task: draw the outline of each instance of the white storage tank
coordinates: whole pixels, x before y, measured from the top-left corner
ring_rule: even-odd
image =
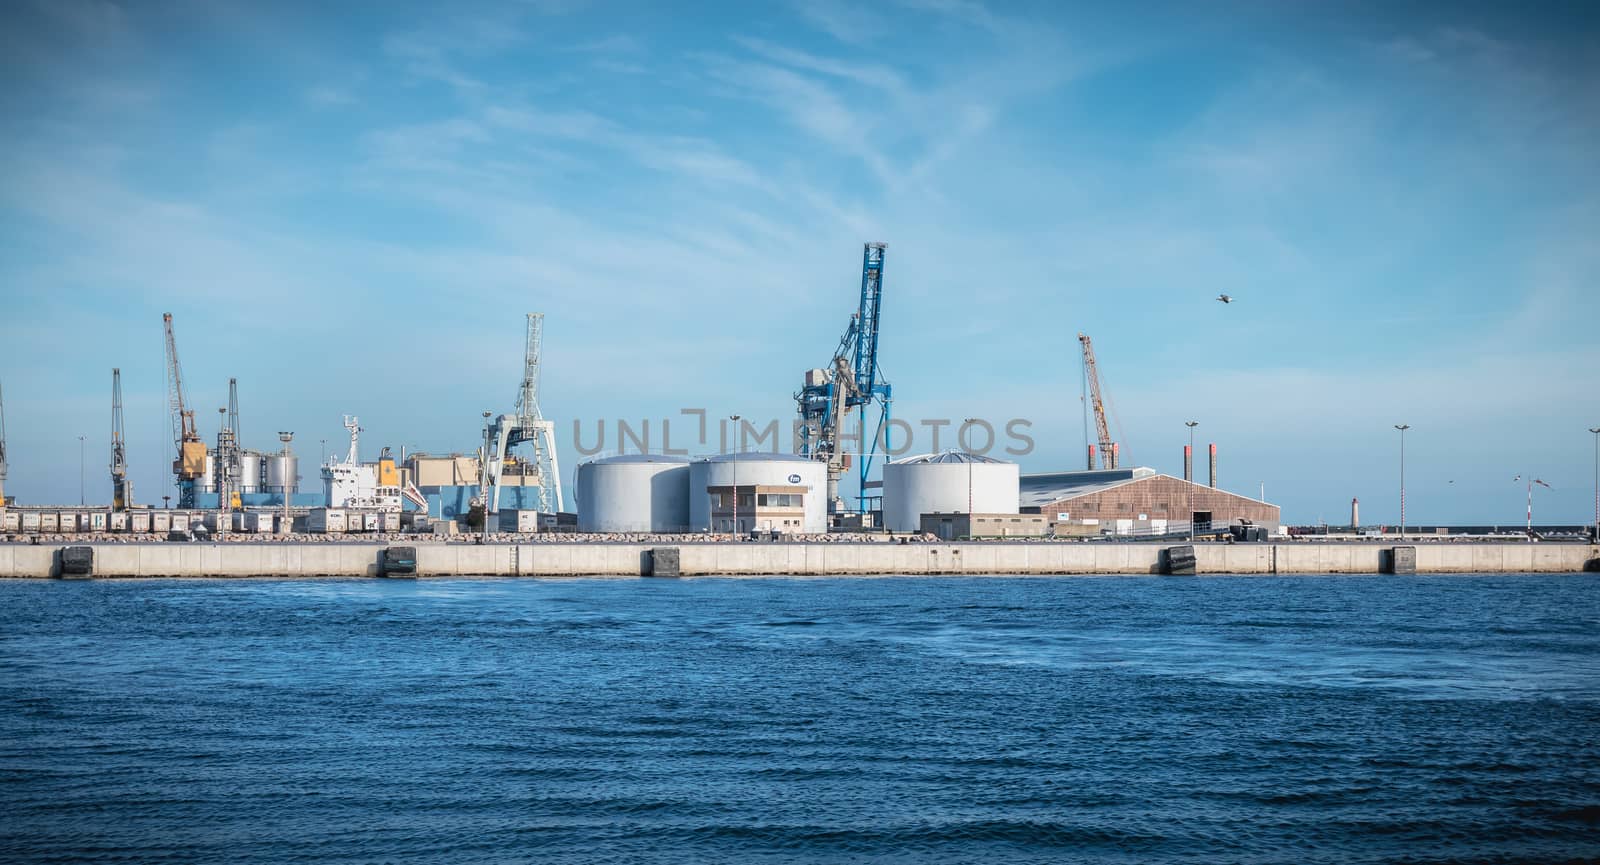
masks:
[[[717,454],[691,463],[689,493],[690,522],[693,530],[723,532],[734,530],[742,534],[754,529],[794,533],[821,534],[827,532],[826,463],[797,455],[766,453]],[[740,491],[737,528],[733,524],[733,503],[731,498],[714,510],[709,487],[731,488],[736,484]]]
[[[922,513],[1015,514],[1019,512],[1020,473],[1017,464],[959,451],[914,456],[891,462],[883,467],[883,511],[885,527],[892,531],[920,531]]]
[[[271,493],[298,492],[298,457],[292,454],[276,454],[265,458],[264,475],[265,491]]]
[[[242,451],[239,456],[239,475],[235,480],[239,493],[255,493],[261,490],[264,469],[263,456],[260,452],[252,451]]]
[[[690,489],[690,466],[688,458],[668,455],[630,454],[598,459],[580,464],[576,473],[577,518],[579,532],[650,533],[677,533],[690,531],[689,493]]]

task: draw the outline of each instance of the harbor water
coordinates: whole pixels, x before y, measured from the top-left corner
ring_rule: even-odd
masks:
[[[0,862],[630,862],[1559,862],[1600,858],[1600,585],[1587,575],[1430,576],[598,580],[364,580],[0,581]]]

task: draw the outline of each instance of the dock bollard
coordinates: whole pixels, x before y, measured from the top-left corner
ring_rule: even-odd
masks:
[[[59,552],[60,567],[59,571],[60,577],[65,579],[84,578],[92,576],[93,570],[94,551],[92,547],[86,546],[63,547]]]
[[[1162,551],[1162,572],[1168,575],[1195,575],[1197,562],[1193,545],[1183,545],[1168,548]]]

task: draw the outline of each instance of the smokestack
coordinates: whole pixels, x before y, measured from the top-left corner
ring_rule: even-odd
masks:
[[[1217,486],[1217,446],[1213,443],[1209,445],[1209,466],[1210,470],[1209,475],[1209,486],[1214,490]]]
[[[1359,503],[1358,498],[1352,498],[1351,511],[1351,524],[1352,530],[1359,530],[1360,525],[1359,508]]]
[[[1095,468],[1095,456],[1096,446],[1090,443],[1087,447],[1087,470],[1093,471]]]
[[[1183,477],[1186,482],[1192,483],[1192,447],[1185,444],[1183,452]]]
[[[1115,469],[1119,467],[1120,445],[1117,443],[1113,442],[1112,447],[1110,463],[1110,468]]]

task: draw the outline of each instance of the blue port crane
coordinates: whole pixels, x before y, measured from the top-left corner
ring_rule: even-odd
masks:
[[[852,455],[861,456],[854,463],[858,472],[858,508],[865,511],[870,470],[881,449],[887,455],[892,387],[885,381],[878,360],[883,273],[887,243],[865,243],[864,247],[859,307],[851,319],[827,369],[808,370],[802,389],[795,396],[801,421],[797,443],[798,453],[828,463],[828,507],[831,514],[843,511],[838,480],[852,463]],[[859,409],[859,433],[854,436],[846,435],[846,420],[851,409]],[[876,407],[876,423],[868,417]],[[854,442],[855,455],[845,443]]]

